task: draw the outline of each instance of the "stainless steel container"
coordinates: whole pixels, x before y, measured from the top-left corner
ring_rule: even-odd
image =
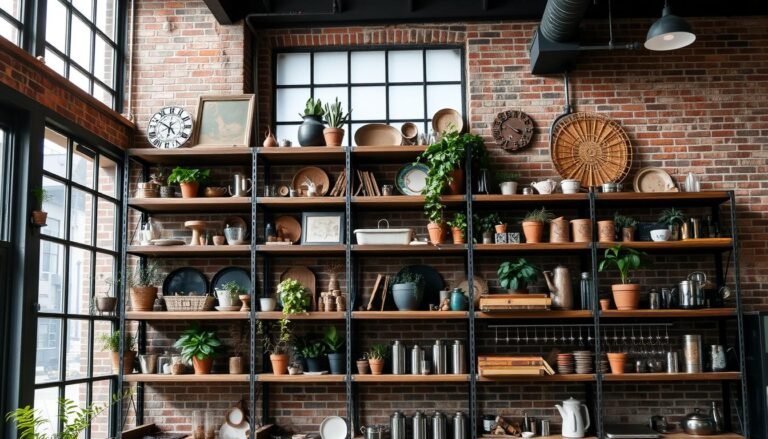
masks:
[[[694,239],[698,239],[702,237],[701,234],[701,223],[699,218],[690,218],[692,230],[693,237]]]
[[[649,294],[649,308],[653,310],[659,309],[661,308],[661,304],[660,295],[655,289],[652,289]]]
[[[703,371],[702,362],[702,342],[701,335],[693,334],[687,334],[683,336],[683,354],[685,362],[685,373],[699,373]]]
[[[139,357],[140,369],[143,374],[157,374],[158,355],[152,354],[143,354],[138,356]]]
[[[451,369],[453,374],[467,374],[466,360],[465,349],[462,340],[455,340],[451,347]]]
[[[445,345],[442,340],[436,340],[432,348],[433,362],[433,368],[435,374],[447,374],[447,350]]]
[[[391,439],[406,439],[406,418],[404,414],[399,411],[395,411],[390,417],[390,433]]]
[[[701,285],[696,280],[685,280],[678,283],[679,302],[679,306],[684,309],[694,309],[703,306],[703,293],[701,290]]]
[[[424,359],[424,352],[422,348],[418,344],[414,344],[414,345],[410,352],[411,364],[411,373],[414,375],[418,375],[423,373],[422,367],[422,363]]]
[[[670,351],[666,353],[666,357],[667,373],[679,373],[679,368],[678,351]]]
[[[467,439],[467,434],[466,419],[463,412],[456,412],[453,418],[453,439]],[[395,439],[394,437],[391,439]]]
[[[413,439],[427,439],[427,418],[422,411],[416,411],[412,418]]]
[[[406,349],[405,345],[398,340],[395,340],[392,346],[392,373],[398,375],[402,374],[406,374]]]
[[[541,420],[541,430],[540,435],[545,437],[550,436],[550,424],[549,420],[543,419],[545,420]]]
[[[447,421],[446,417],[443,413],[439,411],[435,411],[432,417],[432,439],[447,439]]]
[[[722,372],[727,370],[727,366],[726,355],[724,346],[720,345],[709,345],[709,358],[711,366],[712,372]]]
[[[361,427],[361,431],[364,435],[364,439],[384,439],[384,434],[386,430],[386,426],[380,425],[373,425],[371,426],[365,426]]]
[[[581,308],[579,309],[586,310],[592,308],[592,283],[591,274],[588,272],[582,272],[580,282],[580,288]]]

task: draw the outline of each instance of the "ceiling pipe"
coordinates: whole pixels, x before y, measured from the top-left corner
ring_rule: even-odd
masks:
[[[591,0],[549,0],[546,5],[539,28],[541,34],[550,41],[557,42],[568,42],[576,40],[578,36],[579,25],[585,14],[590,4]]]

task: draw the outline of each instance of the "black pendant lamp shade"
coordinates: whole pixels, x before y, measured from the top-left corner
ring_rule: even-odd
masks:
[[[693,43],[696,38],[689,23],[682,18],[672,14],[667,2],[665,2],[662,17],[652,24],[647,34],[647,38],[644,44],[644,48],[655,51],[664,51],[673,50],[685,47]]]

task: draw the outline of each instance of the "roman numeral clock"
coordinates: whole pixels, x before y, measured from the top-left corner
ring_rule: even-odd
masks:
[[[148,122],[147,135],[147,139],[154,148],[169,149],[177,148],[186,143],[191,136],[193,125],[192,117],[190,113],[181,107],[173,106],[163,108],[152,116]]]
[[[492,134],[497,144],[508,151],[515,151],[524,148],[530,144],[534,131],[534,124],[532,119],[526,113],[516,110],[507,110],[497,114],[491,128]]]

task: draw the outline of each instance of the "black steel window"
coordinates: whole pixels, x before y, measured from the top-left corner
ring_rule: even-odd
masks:
[[[92,403],[107,403],[112,394],[118,393],[117,380],[111,365],[111,352],[102,349],[98,338],[104,334],[108,335],[118,328],[116,316],[98,315],[93,306],[94,296],[103,294],[118,295],[110,280],[118,278],[121,175],[122,167],[118,161],[96,148],[81,143],[48,127],[44,144],[43,187],[47,195],[42,208],[48,213],[47,225],[41,229],[37,334],[34,405],[51,420],[51,429],[59,429],[57,398],[67,397],[82,407]],[[96,419],[86,437],[101,438],[111,436],[114,429],[105,413]]]
[[[23,30],[22,13],[23,0],[0,0],[0,36],[1,36],[11,41],[16,45],[20,45]]]
[[[350,111],[351,121],[346,127],[345,143],[355,146],[354,135],[358,128],[367,123],[385,123],[399,129],[404,122],[416,123],[421,133],[430,133],[432,115],[441,108],[451,108],[462,113],[464,106],[464,73],[462,48],[393,48],[341,51],[304,51],[280,52],[275,55],[275,74],[274,117],[278,139],[289,139],[297,146],[297,129],[302,120],[298,113],[303,112],[305,102],[310,96],[321,99],[323,103],[332,102],[338,97],[346,111]]]
[[[2,118],[4,114],[0,113],[0,241],[8,241],[10,232],[9,229],[10,225],[9,216],[10,215],[9,206],[11,201],[10,194],[11,185],[10,178],[12,164],[11,155],[11,143],[13,140],[12,134],[13,132],[11,124],[5,124]]]

